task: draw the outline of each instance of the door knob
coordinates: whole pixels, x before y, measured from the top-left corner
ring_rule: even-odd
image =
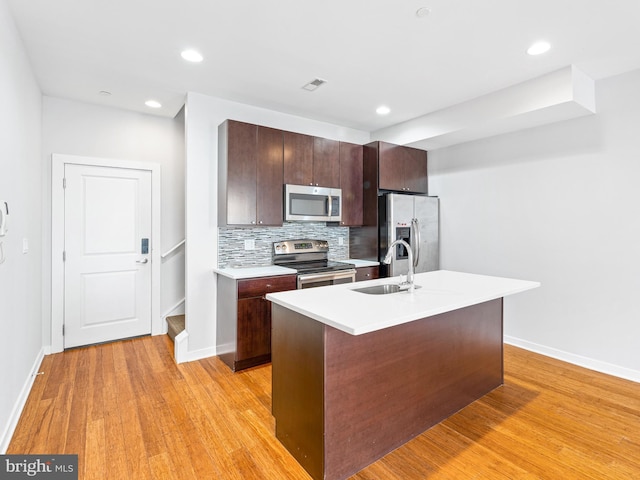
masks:
[[[148,263],[148,259],[146,258],[142,259],[144,260],[137,260],[136,263],[140,264],[144,264]]]

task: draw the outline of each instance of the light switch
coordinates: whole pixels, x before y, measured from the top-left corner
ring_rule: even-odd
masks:
[[[29,249],[28,240],[27,238],[23,238],[22,243],[22,253],[24,254],[28,253]]]

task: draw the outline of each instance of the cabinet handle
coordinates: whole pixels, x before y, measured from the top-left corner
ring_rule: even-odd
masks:
[[[259,224],[263,224],[263,221],[259,221]]]
[[[252,221],[251,224],[256,224],[256,222],[254,221]]]

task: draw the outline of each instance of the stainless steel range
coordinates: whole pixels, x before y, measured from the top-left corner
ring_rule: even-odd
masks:
[[[355,266],[349,263],[332,261],[328,259],[329,245],[326,240],[300,239],[298,240],[290,240],[273,243],[273,261],[274,265],[295,269],[297,273],[297,288],[299,289],[355,282],[356,273]]]

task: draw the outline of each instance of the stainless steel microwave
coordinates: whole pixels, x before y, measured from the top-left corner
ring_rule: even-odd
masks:
[[[285,184],[284,215],[286,221],[311,221],[328,222],[341,221],[342,203],[342,193],[341,189],[314,186],[296,185]]]

